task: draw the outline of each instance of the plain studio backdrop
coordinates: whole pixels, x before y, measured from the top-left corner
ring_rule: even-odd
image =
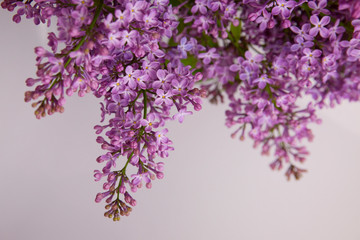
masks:
[[[186,118],[184,123],[173,122],[169,124],[169,136],[173,140],[175,149],[165,161],[165,179],[154,181],[152,190],[140,189],[134,196],[138,203],[129,217],[123,217],[117,224],[103,217],[104,203],[94,203],[96,193],[101,191],[102,184],[93,181],[93,170],[103,168],[94,160],[103,152],[95,141],[96,136],[93,129],[100,119],[99,100],[90,95],[80,98],[76,96],[68,98],[64,113],[55,115],[39,120],[35,119],[31,106],[23,101],[24,92],[28,90],[24,82],[27,77],[35,77],[35,60],[34,47],[47,44],[46,26],[35,26],[29,19],[17,24],[11,21],[12,14],[0,9],[0,74],[1,78],[0,97],[0,240],[7,240],[119,239],[136,240],[148,239],[165,240],[202,239],[251,240],[273,239],[282,240],[318,239],[337,240],[360,240],[360,124],[360,105],[345,103],[333,109],[320,111],[319,116],[324,120],[322,125],[313,125],[315,140],[308,145],[311,154],[303,167],[309,170],[300,181],[285,181],[284,172],[270,171],[269,164],[273,158],[261,156],[258,149],[253,149],[251,140],[247,139],[243,142],[230,138],[231,131],[224,126],[226,105],[215,106],[205,103],[202,111]]]

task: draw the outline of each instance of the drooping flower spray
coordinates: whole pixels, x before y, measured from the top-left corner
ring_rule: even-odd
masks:
[[[118,1],[96,0],[3,0],[1,7],[10,11],[16,10],[13,20],[18,23],[23,17],[32,18],[35,24],[51,24],[51,20],[56,19],[57,32],[48,34],[48,47],[35,47],[37,73],[35,78],[28,78],[25,83],[33,89],[25,93],[25,102],[32,102],[37,119],[64,110],[65,97],[76,93],[80,96],[90,92],[101,99],[101,124],[94,127],[98,136],[96,140],[105,152],[96,159],[104,167],[94,173],[95,181],[104,180],[103,189],[95,198],[95,202],[106,201],[105,216],[118,221],[122,215],[128,215],[136,204],[133,193],[143,186],[151,188],[153,180],[163,178],[164,163],[159,159],[166,158],[173,149],[172,142],[167,136],[166,122],[173,119],[183,123],[185,116],[201,109],[202,98],[207,97],[212,103],[222,102],[227,97],[229,105],[226,115],[226,126],[234,128],[233,137],[238,137],[242,140],[247,136],[254,140],[254,146],[261,146],[262,154],[272,154],[275,158],[270,165],[273,170],[286,166],[285,176],[299,179],[305,170],[299,167],[308,153],[300,140],[314,138],[308,124],[321,122],[316,115],[317,109],[338,104],[343,100],[358,101],[360,94],[359,60],[360,56],[360,3],[355,0],[326,1],[286,0],[124,0]],[[308,105],[300,105],[299,100],[305,98]],[[129,174],[129,168],[133,168],[134,174]]]

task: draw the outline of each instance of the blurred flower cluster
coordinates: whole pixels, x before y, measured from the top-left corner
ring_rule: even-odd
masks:
[[[2,0],[2,8],[16,12],[12,19],[18,23],[23,17],[32,18],[35,24],[46,23],[50,25],[52,20],[56,20],[57,32],[48,34],[48,47],[35,47],[37,77],[27,79],[26,84],[34,89],[25,93],[25,102],[32,102],[37,119],[64,110],[65,97],[76,93],[80,96],[90,92],[102,99],[100,124],[94,127],[98,136],[96,140],[105,152],[96,159],[104,167],[94,173],[95,181],[104,180],[103,191],[97,194],[95,202],[106,201],[105,216],[118,221],[122,215],[129,215],[136,201],[131,194],[144,185],[151,189],[153,179],[163,179],[164,163],[159,159],[166,158],[173,149],[172,142],[167,136],[166,121],[171,120],[184,121],[184,117],[202,109],[202,98],[208,98],[212,103],[224,102],[225,96],[229,105],[226,115],[226,125],[234,129],[232,137],[238,137],[242,140],[248,135],[254,142],[254,146],[260,146],[263,154],[273,155],[274,159],[270,167],[279,170],[286,164],[285,176],[299,179],[304,171],[298,165],[304,161],[308,152],[301,142],[304,138],[312,141],[313,136],[308,124],[321,122],[316,115],[317,110],[326,106],[334,106],[344,100],[358,101],[360,94],[360,2],[356,0],[329,1],[325,0],[147,0]]]

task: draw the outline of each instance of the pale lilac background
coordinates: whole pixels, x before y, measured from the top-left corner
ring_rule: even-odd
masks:
[[[30,76],[34,76],[35,66],[34,47],[46,43],[42,27],[35,27],[29,20],[17,25],[11,21],[11,14],[0,9],[0,87],[0,197],[0,240],[107,239],[111,238],[132,240],[139,239],[175,240],[190,239],[255,239],[295,239],[360,240],[360,145],[360,117],[359,104],[344,104],[334,110],[327,110],[320,113],[324,120],[322,125],[314,126],[315,140],[308,146],[311,153],[305,166],[309,171],[301,181],[286,181],[283,173],[273,172],[268,167],[271,157],[260,157],[259,150],[253,150],[251,141],[240,142],[229,137],[231,131],[224,126],[224,106],[212,106],[206,103],[202,111],[190,117],[181,125],[175,122],[169,125],[170,134],[176,149],[166,161],[166,174],[163,180],[154,182],[152,190],[142,190],[135,194],[138,204],[131,216],[115,223],[103,217],[103,204],[95,204],[94,197],[102,185],[93,181],[93,170],[101,167],[94,160],[102,152],[96,142],[92,127],[100,120],[98,100],[89,95],[83,98],[73,97],[68,99],[65,112],[39,121],[33,115],[33,109],[23,101],[23,92],[27,89],[23,81]]]

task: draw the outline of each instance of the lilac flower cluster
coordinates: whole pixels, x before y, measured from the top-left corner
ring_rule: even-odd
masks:
[[[211,102],[223,101],[224,91],[230,101],[229,109],[226,113],[226,126],[236,128],[231,137],[239,136],[242,141],[247,133],[254,141],[254,146],[262,145],[262,154],[269,155],[271,151],[275,159],[270,165],[272,169],[279,169],[288,164],[285,174],[289,180],[292,175],[298,180],[305,170],[296,166],[296,162],[303,163],[308,152],[301,144],[302,139],[312,140],[313,136],[308,124],[321,122],[316,115],[316,109],[329,105],[333,106],[343,100],[358,101],[360,96],[359,87],[359,49],[360,4],[356,1],[327,2],[326,0],[314,1],[288,1],[284,0],[268,1],[247,0],[241,1],[205,1],[195,0],[193,8],[182,8],[178,14],[184,19],[185,26],[179,36],[191,36],[192,41],[202,44],[195,46],[191,52],[196,60],[193,67],[202,72],[206,81],[202,81],[202,89],[207,91]],[[194,22],[207,18],[206,24],[200,26]],[[299,103],[306,95],[310,96],[306,105]],[[233,11],[229,16],[227,11]]]
[[[102,192],[97,194],[95,202],[105,199],[106,216],[118,221],[122,215],[129,215],[136,201],[130,192],[135,192],[144,185],[151,189],[152,180],[163,178],[164,163],[156,158],[166,158],[173,149],[172,142],[167,136],[166,121],[175,119],[182,123],[185,116],[201,109],[201,98],[206,96],[214,103],[224,100],[224,94],[229,100],[229,108],[226,112],[226,126],[235,128],[232,137],[238,136],[242,141],[247,134],[254,142],[254,146],[261,145],[262,154],[275,156],[270,168],[279,170],[287,164],[286,177],[299,179],[305,170],[296,165],[305,161],[308,151],[300,144],[303,139],[312,140],[313,136],[308,124],[321,122],[316,115],[317,109],[338,104],[343,100],[358,101],[360,97],[360,3],[355,0],[328,1],[324,0],[188,0],[128,0],[118,1],[96,0],[37,0],[33,1],[3,0],[1,7],[11,11],[18,9],[12,20],[19,23],[22,16],[33,19],[35,24],[44,23],[50,24],[53,17],[57,19],[57,33],[48,33],[48,50],[42,47],[36,47],[37,77],[27,79],[26,84],[36,88],[25,93],[25,101],[31,101],[37,118],[64,111],[65,95],[70,96],[77,92],[80,97],[89,92],[102,99],[101,108],[101,125],[95,126],[97,141],[106,152],[96,159],[105,166],[100,170],[95,170],[95,181],[105,180]],[[133,167],[134,174],[129,174],[129,166]]]
[[[34,101],[33,106],[37,108],[35,114],[37,118],[64,111],[65,95],[71,95],[76,92],[82,97],[87,91],[104,99],[101,109],[101,122],[108,120],[106,124],[95,126],[96,133],[100,135],[97,140],[106,153],[97,158],[97,162],[105,164],[102,170],[96,170],[94,175],[96,182],[105,179],[103,186],[104,192],[97,194],[95,201],[99,202],[105,198],[106,208],[105,216],[119,220],[121,215],[129,215],[136,201],[129,192],[136,192],[144,183],[147,188],[151,188],[153,180],[163,178],[164,163],[156,160],[157,157],[166,158],[173,149],[172,142],[166,135],[168,131],[164,126],[167,120],[176,119],[181,123],[186,115],[192,114],[191,106],[197,111],[201,109],[201,96],[203,92],[194,87],[194,83],[202,78],[201,73],[192,74],[189,66],[185,66],[180,62],[175,64],[170,62],[163,36],[170,38],[176,29],[178,22],[168,1],[128,1],[110,2],[89,0],[85,1],[73,1],[52,2],[42,1],[34,4],[15,1],[3,1],[2,6],[10,10],[16,6],[31,9],[32,16],[41,18],[42,8],[45,2],[53,16],[57,17],[58,34],[49,33],[49,51],[39,46],[35,50],[37,57],[37,78],[29,78],[26,82],[28,86],[36,86],[34,90],[25,93],[25,101]],[[14,18],[15,22],[23,12],[20,8]],[[128,166],[134,166],[133,174],[129,175]],[[185,56],[190,47],[185,47],[182,51]],[[61,45],[65,46],[59,52],[58,49]]]

